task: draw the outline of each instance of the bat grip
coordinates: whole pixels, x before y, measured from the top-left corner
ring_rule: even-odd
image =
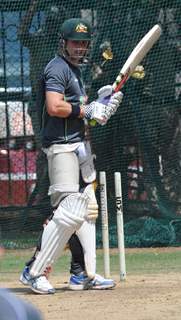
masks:
[[[114,92],[117,92],[121,90],[121,89],[124,85],[125,84],[129,77],[129,73],[125,74],[122,78],[120,82],[116,83],[115,82],[115,86],[113,83]]]
[[[117,92],[121,89],[122,85],[120,82],[114,90],[114,92]]]

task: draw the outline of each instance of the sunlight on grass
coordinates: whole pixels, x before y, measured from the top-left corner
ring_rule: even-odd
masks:
[[[181,250],[163,250],[158,248],[154,250],[153,249],[133,250],[126,250],[126,269],[128,274],[157,273],[180,272],[181,258]],[[7,250],[4,255],[0,262],[0,269],[1,279],[4,278],[8,280],[8,276],[11,274],[20,274],[23,268],[25,263],[32,256],[33,250]],[[69,250],[64,252],[62,257],[58,259],[54,266],[53,270],[53,274],[69,272],[70,266],[70,262],[71,258]],[[113,249],[114,250],[110,250],[111,274],[115,274],[119,275],[119,258],[117,250]],[[103,266],[103,254],[102,250],[97,250],[97,272],[103,274],[104,269]]]

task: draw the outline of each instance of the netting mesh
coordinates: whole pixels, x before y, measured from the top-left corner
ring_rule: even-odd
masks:
[[[159,23],[163,30],[160,40],[142,62],[146,76],[142,79],[130,79],[123,89],[125,99],[116,114],[104,127],[96,126],[91,128],[93,147],[97,157],[96,163],[97,171],[106,171],[107,175],[108,202],[110,230],[110,246],[117,246],[113,172],[118,171],[122,172],[125,242],[128,247],[180,245],[181,241],[181,137],[180,104],[181,82],[180,59],[181,48],[180,27],[181,8],[179,0],[138,1],[132,0],[123,1],[117,0],[97,1],[91,0],[73,1],[3,0],[0,4],[0,28],[1,32],[0,47],[0,192],[0,212],[1,238],[5,246],[11,248],[28,247],[34,245],[43,222],[52,211],[47,191],[49,186],[46,158],[40,150],[37,102],[37,80],[42,70],[49,60],[54,57],[57,51],[60,27],[65,18],[84,17],[93,24],[94,34],[89,63],[83,69],[85,84],[90,101],[96,97],[98,89],[103,85],[112,84],[121,67],[139,40],[154,24]],[[102,246],[100,218],[97,227],[97,245]],[[106,61],[103,53],[111,48],[112,56]],[[99,199],[99,187],[97,193]]]

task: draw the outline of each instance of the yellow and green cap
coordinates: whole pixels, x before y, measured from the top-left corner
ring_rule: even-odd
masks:
[[[92,33],[91,26],[87,20],[80,18],[72,18],[67,20],[62,24],[61,31],[61,37],[65,40],[86,41],[91,41]]]

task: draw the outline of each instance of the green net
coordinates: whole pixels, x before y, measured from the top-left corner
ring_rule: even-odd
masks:
[[[89,101],[97,97],[97,91],[101,86],[113,83],[120,69],[137,43],[154,24],[160,24],[163,31],[160,39],[142,62],[146,76],[142,79],[130,78],[123,89],[124,100],[117,112],[104,127],[100,126],[91,127],[91,134],[94,152],[97,156],[96,163],[97,172],[105,171],[107,176],[110,246],[117,247],[116,224],[116,214],[113,176],[115,171],[120,171],[122,175],[125,241],[126,247],[143,247],[180,245],[181,241],[181,133],[180,110],[181,76],[180,65],[181,49],[180,26],[181,8],[179,0],[138,1],[134,0],[122,1],[118,0],[96,1],[92,0],[64,1],[34,0],[30,1],[18,0],[1,0],[0,7],[0,123],[0,227],[2,243],[9,248],[17,248],[34,246],[43,222],[51,213],[50,199],[47,194],[49,184],[46,159],[43,153],[39,151],[40,141],[36,107],[37,81],[42,70],[49,60],[54,57],[58,49],[60,26],[65,19],[73,17],[84,17],[93,25],[94,33],[89,62],[82,70]],[[100,216],[97,223],[97,246],[102,247]],[[99,186],[96,192],[99,200]]]

